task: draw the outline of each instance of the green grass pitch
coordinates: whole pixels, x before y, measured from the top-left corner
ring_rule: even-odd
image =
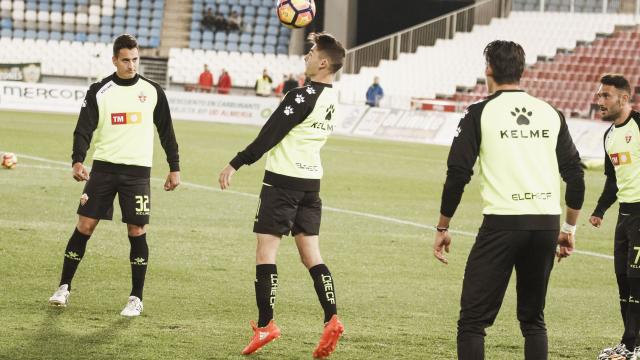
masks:
[[[263,173],[264,159],[234,174],[231,193],[217,191],[217,174],[230,159],[257,135],[258,127],[179,121],[174,124],[180,147],[183,184],[174,192],[163,192],[162,184],[168,170],[162,149],[156,140],[152,187],[152,216],[149,231],[150,256],[145,293],[145,311],[140,318],[126,319],[118,316],[130,291],[129,245],[116,201],[115,221],[100,223],[89,244],[75,279],[68,309],[49,309],[46,301],[58,284],[65,246],[77,219],[75,211],[83,185],[71,179],[70,158],[75,116],[0,112],[0,149],[20,154],[17,169],[0,171],[0,359],[244,359],[239,353],[251,337],[248,321],[257,317],[253,285],[255,240],[251,229]],[[433,231],[416,225],[434,225],[437,219],[448,149],[443,147],[333,136],[322,151],[325,170],[321,193],[325,207],[320,235],[323,255],[335,278],[339,312],[347,329],[332,359],[455,359],[456,327],[463,270],[474,237],[454,234],[449,266],[442,265],[432,257]],[[616,343],[622,331],[612,260],[577,253],[554,267],[546,306],[550,359],[593,359],[601,348]],[[282,337],[252,357],[256,359],[309,359],[322,330],[322,314],[309,274],[300,262],[292,238],[283,238],[278,259],[280,286],[274,315],[283,332]],[[578,228],[578,249],[610,256],[617,204],[607,214],[603,228],[593,230],[586,222],[605,181],[600,171],[589,171],[586,176],[587,197]],[[500,314],[486,339],[486,359],[523,359],[523,341],[515,315],[515,289],[511,283]],[[478,181],[474,178],[452,223],[452,229],[475,233],[481,221]]]

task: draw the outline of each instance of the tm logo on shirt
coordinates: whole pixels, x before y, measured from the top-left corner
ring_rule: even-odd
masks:
[[[129,112],[125,113],[111,113],[111,124],[114,125],[138,124],[142,124],[142,116],[141,112]]]
[[[631,164],[632,163],[631,156],[630,152],[624,152],[620,153],[616,153],[610,154],[610,158],[613,165],[616,166]]]

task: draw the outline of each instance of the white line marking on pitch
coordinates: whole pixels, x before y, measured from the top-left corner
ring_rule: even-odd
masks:
[[[323,206],[323,209],[339,213],[347,214],[399,224],[435,231],[435,227],[433,226],[395,218],[363,212],[337,208],[327,206]],[[259,195],[231,190],[223,191],[215,187],[208,186],[182,181],[181,185],[197,189],[226,193],[247,197],[256,198]],[[51,167],[41,167],[30,165],[21,165],[27,167],[51,169],[66,170],[71,171],[70,163],[32,156],[22,154],[18,154],[19,157],[54,164],[65,165],[65,168]],[[613,260],[613,256],[603,254],[589,251],[579,250],[574,250],[574,253],[584,255],[606,259]],[[452,234],[475,238],[477,234],[472,232],[457,230],[450,230]],[[152,178],[152,180],[165,183],[165,179]]]

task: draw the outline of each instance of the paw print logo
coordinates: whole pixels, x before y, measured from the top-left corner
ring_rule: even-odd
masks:
[[[305,100],[304,96],[300,95],[302,94],[297,94],[295,100],[295,102],[299,104],[304,102]]]
[[[316,92],[312,87],[308,86],[306,89],[306,92],[311,95],[315,94]]]
[[[290,106],[286,106],[284,110],[284,114],[288,116],[294,113],[294,111],[292,107]]]
[[[520,109],[516,107],[513,112],[512,110],[510,114],[514,117],[516,117],[516,121],[518,125],[529,125],[530,123],[529,117],[533,116],[531,111],[527,112],[526,108],[522,107]]]
[[[325,120],[330,121],[331,121],[333,114],[335,111],[335,107],[332,105],[331,104],[329,108],[327,108],[326,113]]]

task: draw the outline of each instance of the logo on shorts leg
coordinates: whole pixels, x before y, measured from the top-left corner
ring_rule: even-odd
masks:
[[[89,199],[88,195],[85,193],[83,193],[80,198],[80,205],[83,206],[86,204]]]
[[[136,202],[138,205],[135,210],[136,211],[136,215],[149,215],[150,211],[149,206],[149,196],[147,195],[143,195],[139,196],[135,196]]]

